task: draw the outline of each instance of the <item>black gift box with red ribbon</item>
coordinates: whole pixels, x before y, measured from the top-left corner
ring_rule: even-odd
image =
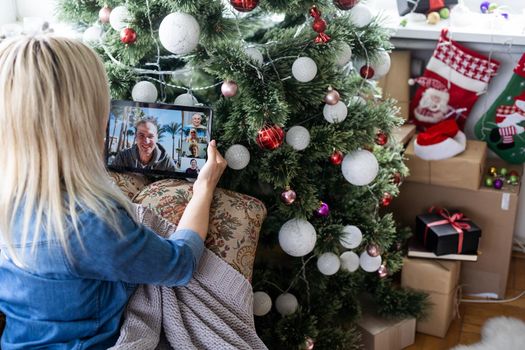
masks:
[[[456,254],[477,254],[479,239],[481,236],[481,229],[461,212],[456,210],[437,209],[433,208],[426,214],[416,216],[416,235],[418,240],[423,243],[426,249],[437,255]]]

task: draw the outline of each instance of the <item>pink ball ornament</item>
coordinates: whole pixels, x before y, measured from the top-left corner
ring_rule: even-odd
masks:
[[[321,201],[320,204],[319,208],[314,211],[315,215],[319,217],[325,217],[329,216],[330,212],[330,211],[329,207],[327,203]]]
[[[296,192],[291,189],[288,186],[281,194],[281,200],[284,204],[289,205],[293,204],[296,199]]]
[[[236,95],[237,94],[238,86],[235,82],[231,80],[227,80],[226,82],[225,80],[221,86],[221,91],[224,96],[228,98],[228,97],[232,97]]]
[[[377,272],[378,272],[378,274],[381,279],[387,277],[389,273],[387,268],[383,263],[379,268]]]
[[[98,16],[101,23],[109,23],[110,16],[111,12],[112,9],[106,5],[100,9]]]
[[[315,346],[315,343],[313,339],[309,337],[306,337],[305,340],[304,349],[307,350],[313,350]]]
[[[374,244],[371,244],[367,246],[367,253],[372,257],[376,257],[380,255],[380,250],[378,246]]]
[[[325,95],[324,102],[327,104],[331,105],[335,105],[339,102],[340,98],[340,94],[335,90],[331,87],[329,87],[328,90],[327,94]]]

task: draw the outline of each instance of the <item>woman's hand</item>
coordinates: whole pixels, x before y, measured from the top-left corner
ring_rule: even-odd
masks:
[[[227,165],[226,160],[222,156],[217,149],[215,140],[213,140],[209,143],[207,151],[208,160],[200,171],[196,181],[193,187],[194,195],[207,195],[212,196],[217,184]]]

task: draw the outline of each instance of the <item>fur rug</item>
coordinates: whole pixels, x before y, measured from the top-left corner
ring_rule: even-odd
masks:
[[[506,317],[497,317],[488,320],[484,325],[481,332],[481,341],[478,343],[470,345],[460,345],[451,349],[452,350],[516,350],[525,348],[525,323],[522,321],[514,318]]]

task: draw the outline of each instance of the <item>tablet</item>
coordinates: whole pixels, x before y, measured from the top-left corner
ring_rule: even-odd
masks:
[[[186,106],[115,100],[111,102],[110,114],[106,130],[105,149],[105,156],[107,168],[114,171],[123,172],[134,172],[161,177],[196,178],[208,158],[206,153],[208,144],[211,139],[212,109],[207,107]]]

